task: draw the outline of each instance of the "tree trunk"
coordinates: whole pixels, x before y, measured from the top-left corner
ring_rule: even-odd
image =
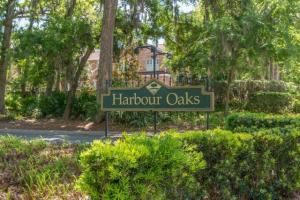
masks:
[[[111,81],[112,75],[112,71],[113,49],[113,36],[115,25],[115,21],[117,8],[118,0],[105,0],[104,3],[104,14],[102,22],[102,28],[100,46],[101,44],[100,51],[100,59],[98,71],[97,90],[97,101],[98,105],[102,105],[101,99],[101,95],[105,93],[106,93],[107,85],[106,86],[107,81]],[[99,112],[96,118],[97,123],[98,122],[102,121],[103,117],[103,112],[99,111]]]
[[[279,65],[276,63],[274,63],[273,68],[273,80],[278,80],[276,81],[280,80],[280,76]]]
[[[61,91],[61,86],[60,88],[61,84],[60,86],[61,82],[60,84],[61,80],[61,66],[59,65],[57,66],[56,67],[56,71],[55,86],[55,91]]]
[[[67,55],[70,53],[68,48],[66,48],[62,51],[61,56],[63,65],[66,67],[65,69],[64,91],[65,92],[69,92],[71,89],[72,81],[74,74],[75,68],[74,70],[73,59]],[[70,0],[68,1],[67,10],[65,14],[65,19],[71,19],[74,13],[74,11],[76,7],[76,0]]]
[[[225,98],[225,108],[224,112],[225,116],[227,116],[229,112],[229,108],[230,96],[231,82],[232,84],[234,73],[234,69],[235,68],[231,67],[228,74],[227,80],[227,84]]]
[[[54,82],[54,72],[51,71],[48,77],[46,88],[45,94],[47,95],[45,96],[50,96],[52,94]]]
[[[81,59],[79,64],[78,65],[77,70],[73,79],[70,90],[69,90],[67,98],[67,102],[63,117],[66,120],[68,120],[70,116],[72,110],[72,106],[75,95],[78,85],[79,79],[83,70],[85,65],[86,65],[88,59],[92,52],[93,52],[94,48],[93,46],[92,46],[88,48],[85,54]]]
[[[7,69],[9,61],[9,51],[11,42],[12,24],[13,22],[15,5],[16,1],[14,0],[8,0],[7,5],[6,14],[4,22],[4,33],[2,43],[1,53],[0,64],[0,114],[3,114],[5,111],[5,94],[7,74]]]
[[[266,63],[266,79],[269,80],[278,80],[280,79],[279,70],[279,65],[275,62],[273,58],[269,58]]]
[[[34,24],[36,13],[36,9],[38,2],[37,0],[31,0],[31,7],[30,14],[29,25],[27,30],[28,32],[32,32],[32,29]],[[30,60],[31,59],[27,60],[28,65],[25,65],[25,67],[23,75],[23,79],[21,85],[21,92],[22,96],[24,96],[26,95],[26,91],[28,75],[29,71]],[[28,51],[26,54],[26,57],[29,57]]]
[[[66,18],[67,17],[71,17],[73,15],[76,5],[76,0],[70,0],[69,4],[67,8]]]
[[[204,3],[204,21],[203,19],[205,27],[207,27],[209,23],[209,4],[208,0],[205,0]]]

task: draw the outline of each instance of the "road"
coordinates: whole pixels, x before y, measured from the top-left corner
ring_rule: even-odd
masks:
[[[103,132],[89,131],[72,131],[40,130],[32,130],[12,129],[0,129],[0,136],[5,136],[10,135],[18,137],[25,139],[40,139],[51,142],[61,142],[65,141],[73,143],[89,143],[93,141],[94,140],[98,140],[105,139],[105,133]],[[113,139],[117,138],[121,136],[121,133],[113,132],[112,132],[107,136]]]

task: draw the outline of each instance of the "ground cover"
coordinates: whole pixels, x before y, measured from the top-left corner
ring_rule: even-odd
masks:
[[[150,138],[140,133],[130,136],[125,135],[122,139],[114,142],[106,141],[97,141],[91,145],[51,144],[38,140],[26,141],[11,137],[0,137],[0,199],[85,199],[89,196],[95,199],[144,199],[140,197],[155,199],[236,199],[240,200],[255,199],[299,199],[300,179],[300,129],[291,129],[283,134],[279,131],[270,131],[266,130],[249,133],[236,133],[218,129],[207,131],[192,131],[182,134],[172,130]]]
[[[78,162],[78,157],[84,146],[80,145],[59,144],[61,145],[50,144],[39,140],[29,141],[22,140],[12,137],[0,137],[0,199],[14,200],[21,199],[85,199],[84,195],[74,189],[74,182],[76,178],[80,174],[81,170],[80,166]]]

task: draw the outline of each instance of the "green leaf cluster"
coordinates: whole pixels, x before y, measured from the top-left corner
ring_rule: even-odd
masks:
[[[105,142],[97,141],[92,144],[91,148],[81,154],[81,163],[84,170],[78,181],[78,187],[92,197],[92,199],[173,199],[190,199],[196,196],[200,188],[193,175],[196,172],[203,169],[205,164],[202,158],[202,154],[195,152],[192,146],[188,145],[183,147],[182,142],[174,138],[170,134],[150,137],[144,135],[134,136],[128,136],[113,143],[108,141]]]
[[[283,199],[289,198],[290,194],[300,188],[300,150],[299,146],[300,138],[300,134],[299,130],[293,130],[288,134],[283,135],[279,132],[263,131],[252,134],[243,134],[233,133],[229,131],[215,130],[216,131],[198,132],[191,132],[178,136],[188,144],[196,145],[198,152],[202,152],[207,166],[204,171],[200,171],[197,175],[197,180],[203,185],[205,185],[206,193],[206,199],[256,199],[260,200]]]
[[[276,92],[260,92],[258,93],[253,93],[249,95],[249,100],[246,106],[247,110],[255,112],[276,113],[283,113],[291,111],[293,107],[294,100],[292,95],[288,93]]]
[[[144,135],[127,136],[123,139],[118,140],[113,143],[108,141],[104,142],[100,141],[94,142],[91,148],[82,153],[80,161],[83,167],[83,172],[76,185],[94,199],[255,199],[262,200],[283,199],[287,198],[300,187],[300,150],[299,146],[300,138],[300,132],[296,129],[292,129],[284,135],[279,131],[263,131],[248,133],[235,133],[223,130],[201,131],[194,131],[182,133],[170,132],[152,137],[148,137]]]
[[[242,131],[243,132],[253,132],[257,131],[261,129],[272,129],[276,128],[281,129],[284,133],[286,129],[295,128],[299,128],[300,126],[300,115],[296,114],[292,115],[293,114],[287,115],[288,114],[283,115],[279,115],[260,113],[236,113],[229,115],[226,119],[226,129],[238,132]]]

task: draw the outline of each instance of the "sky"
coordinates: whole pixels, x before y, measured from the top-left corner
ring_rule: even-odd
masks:
[[[180,12],[188,13],[189,12],[193,11],[195,8],[196,7],[192,4],[182,3],[180,2],[178,3]],[[17,21],[17,25],[18,27],[22,27],[26,26],[27,22],[27,21],[21,18]],[[160,44],[164,44],[164,40],[163,39],[159,39],[158,43]],[[155,43],[151,40],[148,40],[149,45],[150,44],[154,44]]]
[[[182,12],[186,12],[187,13],[194,10],[195,8],[195,6],[191,4],[178,3],[179,5],[180,11]]]
[[[183,3],[178,2],[180,3],[178,3],[180,12],[187,13],[192,11],[195,10],[195,5]],[[162,38],[158,40],[158,44],[163,44],[165,43],[164,38],[163,40]],[[150,44],[154,45],[155,43],[156,42],[152,40],[148,40],[147,43]]]

